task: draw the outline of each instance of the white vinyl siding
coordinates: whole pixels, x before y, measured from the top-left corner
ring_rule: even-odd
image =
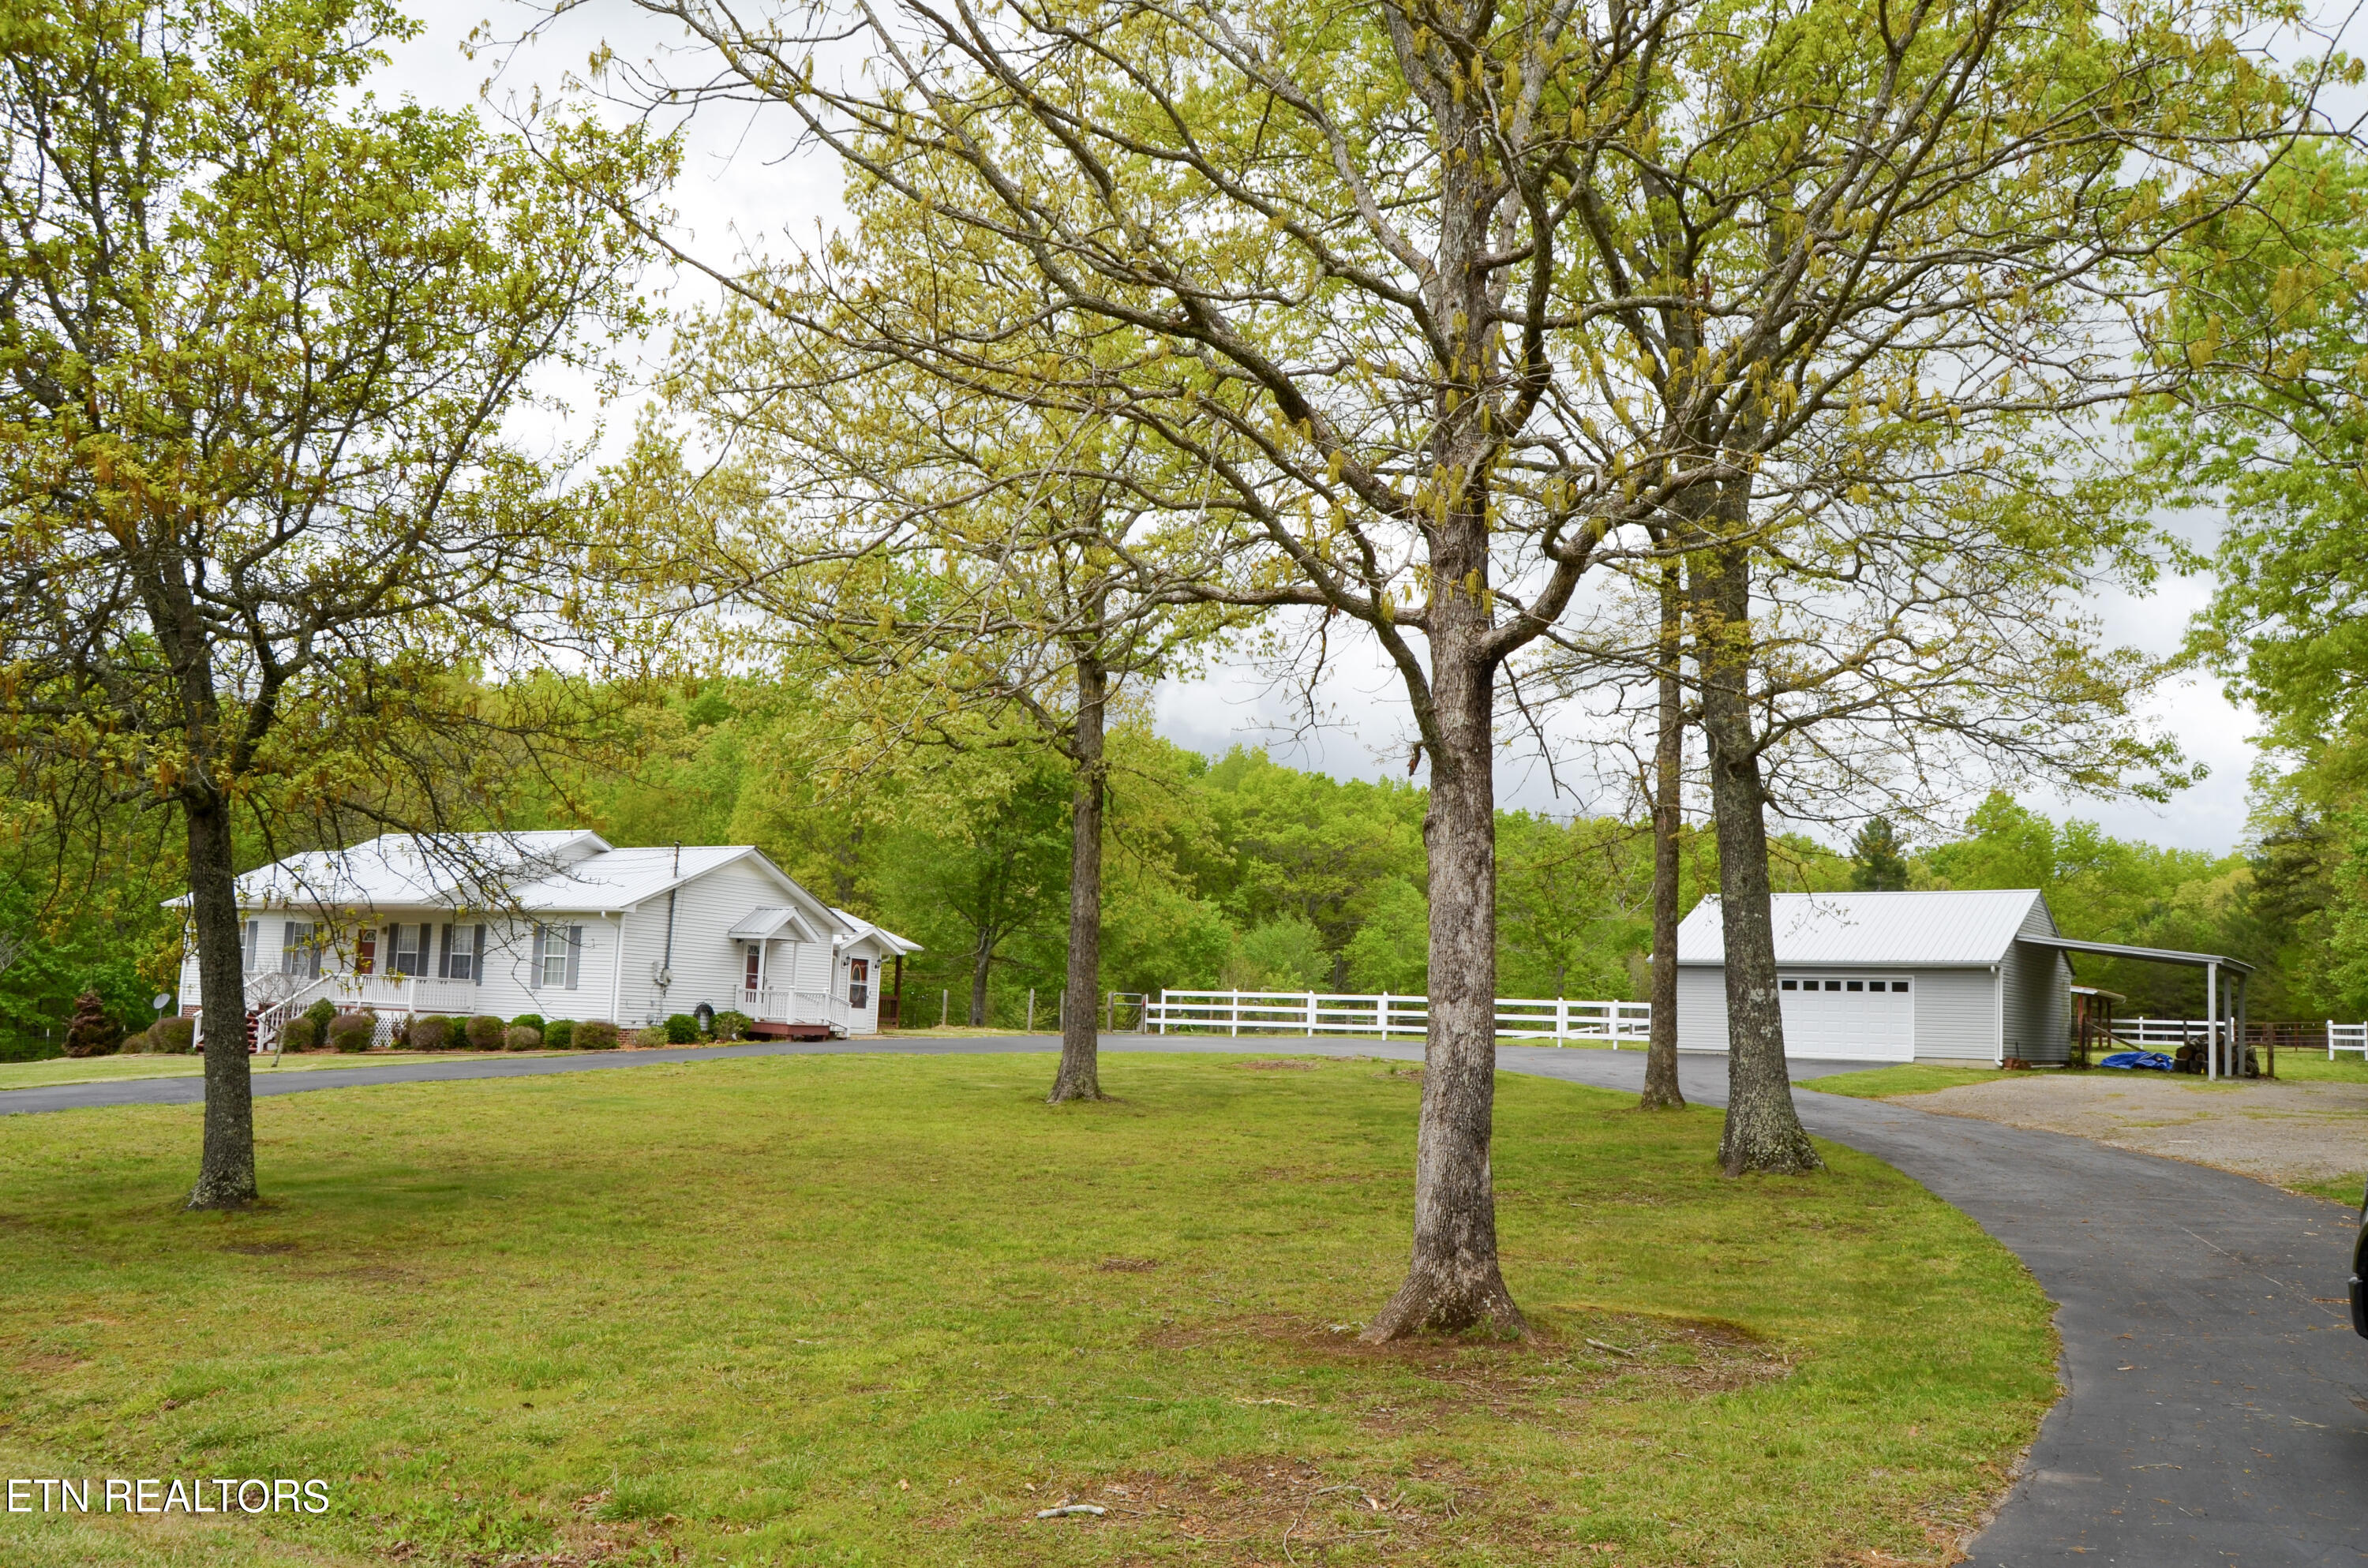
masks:
[[[1679,1050],[1724,1052],[1728,1049],[1726,1004],[1723,969],[1715,966],[1680,966],[1676,979]]]
[[[1998,981],[1988,968],[1972,968],[1916,971],[1916,1057],[1920,1060],[1995,1062],[1998,1040]]]
[[[2002,965],[2004,1009],[2002,1048],[2004,1056],[2036,1062],[2061,1062],[2068,1057],[2070,969],[2065,956],[2059,951],[2017,944]]]

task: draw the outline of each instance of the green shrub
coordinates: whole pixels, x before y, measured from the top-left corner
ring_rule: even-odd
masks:
[[[482,1051],[497,1051],[505,1049],[505,1037],[508,1026],[500,1017],[481,1015],[469,1019],[464,1027],[464,1032],[470,1049]]]
[[[657,1049],[665,1047],[671,1043],[667,1028],[661,1025],[643,1028],[633,1033],[631,1038],[631,1044],[637,1049]]]
[[[504,1048],[510,1051],[526,1051],[540,1049],[543,1043],[541,1031],[530,1028],[511,1026],[505,1031]]]
[[[573,1042],[576,1050],[601,1051],[617,1049],[620,1043],[619,1027],[611,1021],[596,1019],[578,1022],[573,1029]]]
[[[574,1020],[563,1019],[552,1020],[543,1030],[543,1042],[546,1049],[558,1050],[573,1049],[573,1036],[575,1026]]]
[[[739,1040],[746,1039],[754,1021],[749,1016],[735,1010],[725,1010],[715,1015],[713,1021],[713,1036],[719,1041]]]
[[[185,1053],[196,1049],[196,1021],[188,1017],[175,1017],[163,1019],[152,1027],[151,1035],[159,1052]]]
[[[337,1009],[334,1003],[326,998],[320,998],[306,1008],[302,1016],[313,1023],[314,1039],[324,1039],[330,1024],[337,1015]]]
[[[345,1053],[358,1053],[368,1051],[373,1042],[377,1025],[376,1017],[366,1013],[340,1013],[334,1016],[327,1028],[327,1042],[334,1051]]]
[[[547,1027],[545,1018],[540,1015],[529,1013],[520,1015],[509,1020],[511,1028],[529,1028],[540,1032],[545,1030]]]
[[[283,1024],[278,1046],[281,1052],[306,1051],[315,1049],[320,1042],[318,1027],[309,1014],[301,1014]]]
[[[690,1014],[677,1013],[666,1018],[663,1028],[666,1042],[675,1045],[695,1044],[699,1038],[698,1020]]]
[[[450,1019],[434,1015],[413,1019],[408,1033],[409,1049],[419,1051],[434,1052],[450,1050],[457,1034]]]

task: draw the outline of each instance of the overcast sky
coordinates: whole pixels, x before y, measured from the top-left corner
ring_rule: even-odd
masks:
[[[1215,755],[1236,744],[1265,744],[1281,760],[1342,777],[1405,777],[1408,720],[1401,686],[1369,645],[1350,644],[1318,695],[1326,723],[1311,732],[1300,722],[1304,705],[1244,660],[1194,681],[1169,683],[1157,697],[1157,728],[1177,743]],[[531,14],[524,7],[485,0],[438,0],[410,8],[428,25],[425,37],[399,51],[379,90],[456,108],[476,104],[488,79],[495,105],[541,90],[548,97],[601,40],[630,60],[660,56],[673,42],[672,31],[623,0],[593,0],[524,50],[496,49],[466,61],[460,43],[482,20],[497,35],[518,35]],[[778,246],[784,232],[808,237],[840,215],[836,168],[791,145],[785,116],[710,113],[692,127],[685,172],[672,197],[686,237],[702,256],[722,258]],[[2168,804],[2025,798],[2052,814],[2091,817],[2117,835],[2215,851],[2230,849],[2244,835],[2253,720],[2206,680],[2185,682],[2159,696],[2151,713],[2211,775]],[[2094,604],[2112,639],[2157,653],[2170,652],[2209,590],[2202,580],[2170,579],[2143,601],[2118,596]],[[1499,774],[1503,803],[1561,814],[1614,801],[1583,777],[1565,777],[1561,790],[1527,748],[1513,749]],[[710,290],[697,279],[659,279],[677,302],[703,300]],[[2196,543],[2208,545],[2216,520],[2203,516],[2181,523]],[[622,429],[631,419],[611,411],[609,425]]]

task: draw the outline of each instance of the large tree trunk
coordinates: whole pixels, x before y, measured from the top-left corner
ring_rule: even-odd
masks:
[[[1682,1109],[1685,1104],[1679,1082],[1677,1052],[1677,940],[1679,889],[1679,844],[1683,731],[1682,693],[1679,669],[1683,617],[1681,567],[1675,558],[1663,564],[1660,585],[1660,632],[1657,728],[1652,793],[1653,869],[1653,941],[1650,983],[1651,1017],[1645,1084],[1639,1105],[1644,1109]]]
[[[1109,677],[1097,662],[1081,657],[1076,665],[1077,708],[1072,753],[1075,768],[1068,945],[1062,1052],[1049,1103],[1102,1098],[1098,1074],[1098,1040],[1103,812],[1107,778],[1104,752],[1104,722]]]
[[[235,875],[230,816],[226,803],[211,797],[185,804],[191,917],[198,952],[204,1068],[203,1143],[199,1174],[186,1205],[192,1210],[240,1208],[257,1199],[249,1058],[246,1042],[243,937],[235,892]]]
[[[1719,857],[1730,1071],[1729,1101],[1720,1154],[1721,1167],[1731,1176],[1748,1171],[1797,1174],[1823,1165],[1798,1118],[1787,1075],[1773,942],[1762,781],[1750,705],[1749,554],[1743,545],[1721,545],[1696,553],[1693,575],[1698,665]]]
[[[1431,695],[1439,740],[1424,829],[1430,890],[1428,1033],[1418,1132],[1412,1256],[1406,1279],[1362,1337],[1376,1343],[1427,1330],[1452,1332],[1478,1325],[1513,1335],[1527,1328],[1499,1273],[1490,1162],[1495,1059],[1495,862],[1492,723],[1493,672],[1474,643],[1486,625],[1485,605],[1451,586],[1433,599]],[[1436,579],[1452,585],[1466,579],[1461,572],[1440,572]]]
[[[974,949],[973,971],[968,1019],[970,1027],[980,1028],[985,1026],[989,976],[993,954],[991,938],[983,931]]]

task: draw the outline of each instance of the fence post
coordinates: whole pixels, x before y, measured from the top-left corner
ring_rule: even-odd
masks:
[[[1568,1037],[1568,999],[1559,995],[1556,1000],[1555,1016],[1555,1042],[1558,1047],[1566,1045]]]
[[[1023,1029],[1023,1033],[1032,1033],[1033,1016],[1036,1001],[1036,990],[1031,986],[1029,990],[1026,1015],[1026,1020]]]
[[[1237,989],[1228,992],[1229,1037],[1237,1038],[1239,1028],[1239,1001],[1240,994]]]
[[[940,1028],[947,1027],[950,1012],[950,990],[941,990],[941,1007]]]
[[[1106,1006],[1105,1032],[1115,1032],[1115,1002],[1116,993],[1113,989],[1110,994]]]
[[[1311,990],[1306,996],[1305,1038],[1312,1040],[1315,1035],[1315,1017],[1316,1017],[1315,994]]]
[[[1377,1027],[1382,1040],[1385,1042],[1390,1039],[1390,1025],[1389,1015],[1390,994],[1384,990],[1378,997],[1376,1005]]]

